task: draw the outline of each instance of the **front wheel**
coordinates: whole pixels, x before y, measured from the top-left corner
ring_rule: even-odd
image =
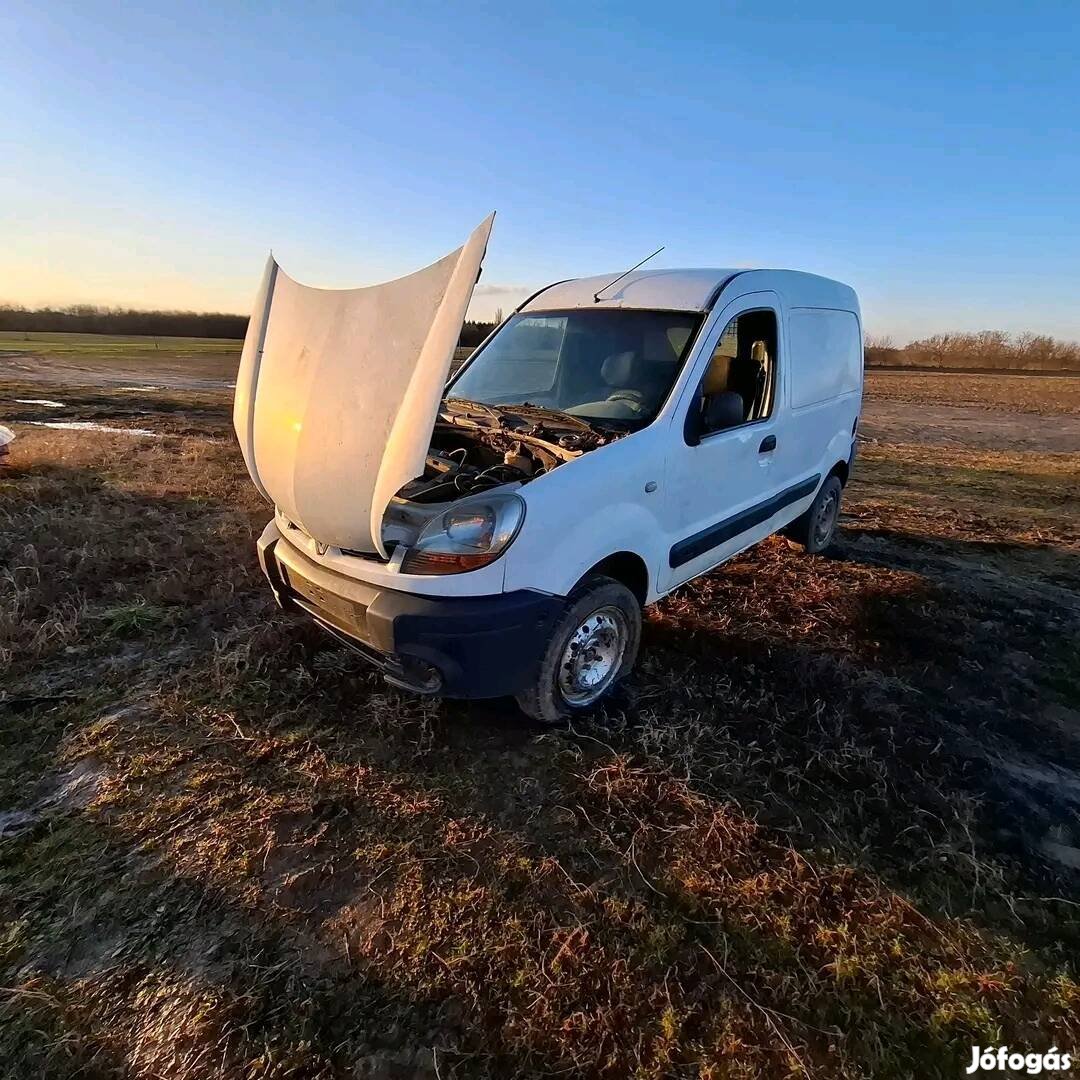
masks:
[[[836,475],[832,475],[823,483],[810,507],[792,523],[786,534],[793,540],[803,545],[809,554],[817,554],[826,550],[833,541],[839,518],[842,492],[841,482]]]
[[[566,610],[557,622],[545,647],[534,682],[516,697],[519,706],[528,716],[543,723],[554,724],[592,708],[632,670],[640,643],[642,616],[638,600],[625,585],[608,577],[597,575],[585,580],[569,598]]]

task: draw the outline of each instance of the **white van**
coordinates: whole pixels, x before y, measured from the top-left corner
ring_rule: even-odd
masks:
[[[327,342],[320,319],[343,325],[345,305],[296,316],[302,306],[289,291],[281,302],[288,311],[275,349],[274,321],[283,281],[298,295],[346,296],[298,286],[270,265],[249,335],[237,391],[236,426],[253,477],[278,510],[257,544],[260,560],[280,605],[303,611],[378,666],[391,683],[417,692],[469,698],[515,695],[525,713],[549,723],[591,707],[629,673],[638,652],[643,607],[780,529],[815,553],[830,544],[852,465],[863,381],[862,330],[857,296],[844,284],[796,271],[732,269],[645,270],[559,282],[538,291],[505,320],[446,385],[442,385],[486,241],[486,235],[442,274],[470,278],[453,300],[447,328],[435,331],[453,288],[433,290],[427,332],[412,335],[402,354],[439,354],[406,370],[391,417],[378,399],[394,365],[380,362],[379,338],[401,344],[387,325],[424,304],[372,303],[374,290],[352,290],[368,304],[347,329],[349,361]],[[404,484],[372,500],[373,473],[412,453]],[[308,446],[289,440],[314,422]]]

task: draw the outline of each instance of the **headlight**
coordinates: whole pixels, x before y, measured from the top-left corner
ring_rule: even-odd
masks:
[[[400,572],[421,575],[455,574],[479,568],[496,560],[517,535],[525,515],[525,502],[516,494],[504,493],[466,500],[429,521],[403,559]]]

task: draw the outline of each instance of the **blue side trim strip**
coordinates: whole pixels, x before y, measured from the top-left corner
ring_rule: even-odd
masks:
[[[816,492],[820,479],[820,473],[781,492],[769,499],[738,514],[723,520],[679,542],[672,547],[669,554],[669,565],[673,569],[697,558],[710,550],[766,521],[785,507]]]

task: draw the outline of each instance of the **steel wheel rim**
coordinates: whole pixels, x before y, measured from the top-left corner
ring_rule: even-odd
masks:
[[[615,606],[605,606],[592,612],[582,621],[568,638],[561,655],[557,675],[558,686],[563,699],[572,706],[586,706],[596,701],[610,686],[622,665],[629,639],[629,625],[625,614]]]
[[[821,545],[827,542],[831,535],[834,527],[838,508],[838,499],[835,493],[830,490],[818,510],[814,524],[814,538],[817,544]]]

